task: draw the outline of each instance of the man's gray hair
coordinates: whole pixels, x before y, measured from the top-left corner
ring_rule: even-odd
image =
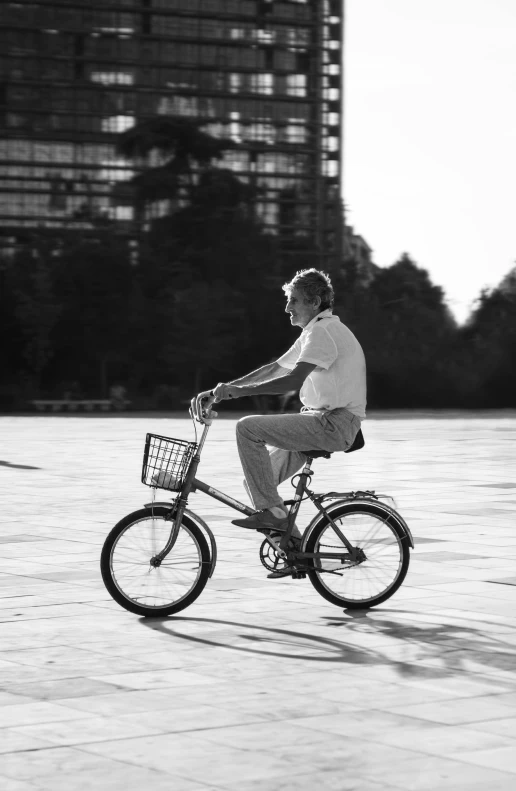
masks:
[[[284,284],[282,288],[288,297],[289,297],[294,289],[299,289],[303,294],[305,298],[305,302],[311,302],[318,296],[321,300],[320,311],[332,308],[334,303],[334,292],[329,275],[322,271],[312,268],[298,271],[292,280],[288,283]]]

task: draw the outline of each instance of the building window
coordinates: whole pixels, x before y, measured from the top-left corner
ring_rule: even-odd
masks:
[[[230,112],[230,118],[229,131],[230,139],[239,144],[242,140],[241,133],[240,112]]]
[[[117,115],[101,119],[101,132],[121,133],[131,128],[135,125],[135,119],[133,116]]]
[[[238,93],[241,91],[243,82],[243,75],[239,73],[229,73],[229,89],[231,93]]]
[[[274,87],[274,74],[269,73],[250,74],[250,90],[255,93],[272,94]]]
[[[273,44],[276,38],[276,32],[273,30],[259,28],[252,31],[252,38],[261,44],[269,45]]]
[[[285,40],[289,48],[295,49],[308,47],[310,45],[311,37],[310,29],[306,28],[296,28],[285,29]]]
[[[246,172],[249,168],[249,156],[248,152],[242,151],[233,151],[226,151],[221,158],[220,162],[223,167],[226,167],[236,172]]]
[[[130,85],[134,84],[134,76],[132,73],[115,71],[106,72],[95,71],[91,73],[91,80],[105,85],[111,85],[115,84],[124,85]]]
[[[289,123],[285,127],[285,142],[295,144],[305,144],[307,141],[307,129],[305,123],[295,119],[289,119]]]
[[[109,159],[101,163],[102,167],[99,173],[100,180],[109,182],[126,181],[134,176],[134,172],[125,160],[119,158],[117,159]]]
[[[304,74],[291,74],[287,76],[287,95],[294,96],[306,96],[307,90],[307,76]]]
[[[256,168],[257,172],[262,173],[274,173],[277,169],[277,156],[273,153],[265,154],[257,155],[256,160]],[[262,179],[260,183],[267,183],[267,179]]]
[[[133,220],[134,216],[134,208],[131,206],[116,206],[114,207],[109,207],[108,213],[111,219],[118,220],[123,220],[128,221]]]
[[[323,175],[328,176],[326,177],[334,178],[338,176],[338,162],[335,160],[327,160],[322,162],[322,167]]]
[[[269,123],[260,122],[247,125],[244,129],[244,139],[248,141],[257,141],[264,142],[268,144],[272,144],[275,142],[276,130],[274,126]]]
[[[161,115],[169,115],[187,117],[195,117],[199,115],[198,99],[194,96],[179,96],[166,96],[160,98],[157,107],[157,113]]]

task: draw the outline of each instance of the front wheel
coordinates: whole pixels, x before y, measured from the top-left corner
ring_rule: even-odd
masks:
[[[166,545],[174,523],[166,518],[171,510],[161,506],[156,506],[142,509],[126,516],[112,530],[107,537],[101,553],[101,573],[106,588],[115,601],[130,612],[147,617],[167,616],[183,610],[199,596],[207,582],[211,566],[211,558],[209,548],[202,531],[185,515],[182,521],[176,542],[171,550],[157,567],[150,562]]]
[[[385,601],[400,587],[407,573],[410,555],[409,541],[401,523],[397,520],[395,514],[374,503],[360,503],[354,502],[331,508],[331,517],[337,527],[353,547],[362,550],[360,558],[354,562],[342,558],[348,551],[327,517],[323,516],[308,538],[306,552],[335,554],[335,558],[313,558],[313,568],[307,572],[311,582],[316,590],[331,603],[351,609],[370,608]]]

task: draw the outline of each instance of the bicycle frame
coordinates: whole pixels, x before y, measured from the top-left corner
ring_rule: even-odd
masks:
[[[292,562],[303,560],[312,560],[316,558],[328,558],[354,562],[362,560],[362,551],[352,546],[346,537],[334,522],[330,514],[306,486],[312,475],[311,466],[312,459],[308,458],[298,477],[294,499],[290,504],[286,531],[278,546],[266,534],[266,539],[274,548],[282,559],[287,559]],[[187,508],[188,497],[191,492],[200,491],[249,517],[256,511],[195,477],[200,461],[200,457],[211,422],[203,420],[204,428],[198,448],[191,462],[179,495],[174,504],[153,502],[154,505],[170,506],[173,523],[168,541],[165,546],[152,560],[159,563],[166,557],[173,547],[177,538],[182,520]],[[322,515],[326,517],[347,549],[346,553],[325,552],[307,553],[301,550],[286,551],[291,537],[296,517],[305,494],[308,496]],[[213,534],[209,531],[213,554],[216,558],[216,547]]]

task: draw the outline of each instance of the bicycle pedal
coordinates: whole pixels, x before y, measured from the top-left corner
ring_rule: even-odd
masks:
[[[294,579],[305,579],[306,577],[306,572],[302,570],[294,570],[291,575],[293,580]]]

